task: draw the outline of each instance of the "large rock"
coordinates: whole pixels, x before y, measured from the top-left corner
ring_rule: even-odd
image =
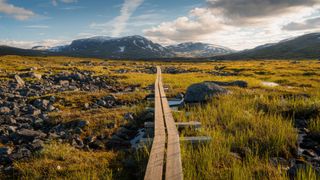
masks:
[[[245,81],[238,80],[236,81],[227,82],[213,81],[207,81],[210,82],[214,83],[220,86],[237,86],[243,88],[244,88],[248,87],[248,83]]]
[[[46,134],[40,131],[36,131],[27,129],[22,129],[18,131],[17,130],[17,135],[27,141],[32,141],[37,138],[43,138],[47,135]]]
[[[220,94],[224,94],[227,93],[227,90],[212,82],[204,82],[200,83],[194,84],[188,87],[185,98],[185,102],[203,102],[207,100],[211,97],[216,96]]]

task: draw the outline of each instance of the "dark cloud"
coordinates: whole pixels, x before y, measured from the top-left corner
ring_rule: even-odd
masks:
[[[211,9],[220,11],[223,15],[229,19],[237,21],[249,21],[250,19],[254,19],[272,16],[274,16],[292,11],[293,8],[298,7],[310,7],[317,4],[320,4],[320,0],[207,0]]]
[[[282,28],[284,30],[291,31],[304,30],[320,28],[320,17],[318,17],[316,18],[308,19],[302,22],[292,22],[286,25]]]

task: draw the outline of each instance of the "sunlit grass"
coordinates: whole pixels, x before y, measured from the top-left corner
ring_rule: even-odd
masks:
[[[320,134],[320,116],[317,117],[310,120],[309,121],[308,127],[311,132],[316,134]]]
[[[186,129],[180,136],[197,135],[211,136],[212,141],[205,145],[198,146],[182,145],[182,157],[184,179],[288,179],[286,172],[270,163],[270,158],[281,157],[288,159],[293,158],[297,148],[296,142],[298,133],[293,124],[296,118],[307,119],[309,123],[307,128],[312,132],[319,133],[320,85],[320,63],[316,61],[302,61],[296,62],[285,60],[253,61],[189,62],[151,62],[115,61],[86,58],[52,57],[34,57],[6,56],[0,58],[0,79],[5,81],[12,80],[12,74],[27,72],[31,68],[36,68],[33,72],[44,74],[50,71],[54,74],[61,72],[72,72],[80,70],[91,71],[95,77],[102,75],[116,79],[118,86],[125,87],[132,85],[138,86],[137,91],[126,93],[112,93],[107,91],[54,93],[58,101],[53,105],[61,111],[49,113],[52,123],[64,123],[77,119],[82,119],[89,122],[88,126],[84,128],[82,136],[112,135],[122,125],[133,123],[142,126],[140,120],[129,122],[123,118],[125,113],[132,112],[137,118],[141,115],[148,103],[143,101],[144,97],[150,92],[147,87],[152,86],[156,78],[155,74],[143,73],[143,69],[161,65],[162,69],[169,67],[188,70],[196,70],[196,72],[179,74],[163,74],[164,84],[168,88],[167,96],[173,96],[185,91],[191,84],[206,81],[229,81],[242,80],[248,82],[248,88],[226,87],[231,93],[213,99],[209,103],[186,107],[173,115],[177,121],[201,121],[202,129],[195,132]],[[87,152],[75,149],[69,145],[57,143],[49,143],[44,150],[28,161],[15,163],[19,173],[14,176],[21,179],[121,179],[119,174],[126,174],[126,170],[120,164],[124,157],[117,152]],[[123,106],[110,109],[100,107],[88,110],[83,107],[87,103],[93,103],[104,96],[113,94]],[[149,148],[140,151],[128,153],[137,164],[136,177],[142,179],[148,157]],[[311,169],[298,172],[298,179],[315,179],[315,172]],[[263,81],[279,83],[278,87],[269,87],[261,85]],[[121,69],[126,69],[128,73],[116,73]],[[24,79],[31,82],[35,79]]]
[[[16,162],[14,165],[18,172],[18,174],[12,175],[16,178],[23,179],[66,179],[112,179],[114,173],[111,169],[112,164],[111,163],[117,158],[117,154],[112,152],[85,152],[74,148],[69,145],[57,143],[53,143],[46,145],[43,151],[36,155],[30,160],[23,162]]]

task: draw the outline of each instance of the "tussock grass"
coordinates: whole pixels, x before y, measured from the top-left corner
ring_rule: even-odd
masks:
[[[319,116],[315,118],[310,120],[309,121],[308,127],[311,132],[315,134],[320,134],[320,116]]]
[[[185,118],[190,120],[199,119],[204,127],[204,131],[213,138],[212,142],[207,145],[200,147],[183,146],[183,160],[185,179],[230,179],[251,179],[270,178],[274,177],[279,178],[283,176],[280,171],[269,163],[268,159],[271,157],[291,157],[296,148],[297,133],[290,120],[286,119],[281,116],[257,111],[254,103],[260,99],[251,98],[252,95],[247,95],[240,93],[233,93],[235,94],[222,96],[213,100],[207,104],[200,106],[192,107],[188,110],[191,114]],[[234,153],[239,153],[235,157]],[[240,155],[241,158],[236,157]]]
[[[35,155],[33,159],[23,162],[16,162],[14,165],[18,172],[18,174],[13,174],[14,178],[25,179],[112,179],[114,173],[111,169],[112,163],[118,155],[112,152],[85,152],[74,148],[69,145],[57,143],[51,143],[46,146],[39,154]]]

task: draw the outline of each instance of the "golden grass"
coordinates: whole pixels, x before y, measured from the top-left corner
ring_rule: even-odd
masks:
[[[185,108],[182,113],[174,113],[176,121],[200,121],[204,127],[199,134],[212,137],[212,142],[204,146],[196,147],[182,145],[182,157],[185,179],[288,179],[286,172],[281,170],[270,163],[269,159],[273,157],[283,157],[287,159],[294,157],[298,133],[293,125],[294,118],[304,118],[309,119],[319,114],[320,98],[318,88],[320,87],[319,74],[305,72],[314,72],[320,70],[320,64],[316,61],[302,61],[296,64],[291,61],[240,61],[228,62],[221,62],[175,65],[181,69],[196,68],[203,72],[179,74],[164,74],[164,84],[170,87],[169,94],[173,96],[180,92],[185,92],[189,85],[205,81],[224,81],[243,80],[249,82],[249,87],[245,89],[229,87],[232,93],[215,98],[209,103]],[[238,72],[237,76],[215,76],[207,73],[223,67],[223,72]],[[232,153],[240,149],[249,151],[244,158],[240,159]],[[298,177],[315,177],[314,171],[300,171]],[[269,87],[261,85],[263,81],[280,83],[278,87]],[[310,126],[317,127],[317,120],[311,120]]]
[[[16,162],[14,165],[17,170],[18,170],[19,174],[14,174],[15,178],[24,179],[112,179],[114,171],[112,171],[110,162],[112,162],[117,156],[117,154],[112,152],[86,152],[78,150],[69,145],[57,143],[53,143],[46,145],[43,151],[36,155],[30,160],[23,162]]]
[[[285,172],[281,171],[279,167],[275,167],[269,162],[270,158],[279,156],[286,158],[292,157],[296,148],[297,133],[293,125],[294,118],[308,118],[310,131],[319,132],[319,115],[320,90],[320,65],[319,61],[303,61],[295,62],[286,60],[252,61],[229,61],[196,63],[192,62],[149,62],[115,61],[87,58],[51,57],[35,57],[5,56],[0,58],[0,80],[10,80],[10,74],[23,72],[32,67],[38,67],[34,72],[42,74],[50,71],[54,73],[69,72],[76,70],[87,70],[93,72],[93,76],[106,75],[116,78],[119,84],[124,87],[130,85],[140,85],[139,90],[132,93],[114,94],[120,102],[129,105],[112,109],[100,108],[89,110],[83,108],[85,103],[95,102],[99,98],[111,94],[107,91],[85,92],[68,92],[53,94],[59,100],[53,105],[62,111],[50,113],[52,120],[58,122],[66,122],[76,119],[83,119],[89,121],[89,126],[84,129],[83,136],[104,134],[111,135],[118,127],[127,123],[122,116],[130,111],[138,115],[148,104],[141,101],[150,91],[143,89],[154,83],[155,74],[138,73],[130,70],[141,70],[147,67],[158,65],[164,67],[174,67],[187,70],[195,69],[199,72],[178,74],[163,74],[164,85],[170,87],[167,96],[174,96],[181,92],[185,92],[189,85],[205,81],[224,81],[243,80],[249,82],[249,87],[245,89],[233,87],[227,87],[233,93],[216,98],[206,104],[189,107],[174,115],[177,121],[200,121],[204,127],[198,132],[184,131],[181,136],[194,135],[206,135],[213,138],[209,144],[197,147],[182,144],[182,157],[185,179],[287,179]],[[23,179],[119,179],[119,174],[125,174],[126,170],[119,164],[124,157],[116,152],[84,152],[65,144],[49,143],[41,153],[33,157],[30,162],[15,162],[20,174],[15,177]],[[148,149],[143,151],[131,154],[138,163],[137,173],[139,178],[143,178],[144,170],[148,156]],[[303,179],[313,179],[315,173],[311,170],[300,172],[298,178]],[[261,85],[263,81],[280,83],[279,87],[269,87]],[[246,150],[245,157],[240,158],[233,153],[240,150]],[[237,75],[231,76],[217,76],[213,73],[232,73]],[[119,74],[114,72],[121,69],[128,69],[129,73]]]
[[[313,133],[318,134],[320,133],[320,116],[315,118],[314,118],[310,120],[308,126],[309,130]]]

